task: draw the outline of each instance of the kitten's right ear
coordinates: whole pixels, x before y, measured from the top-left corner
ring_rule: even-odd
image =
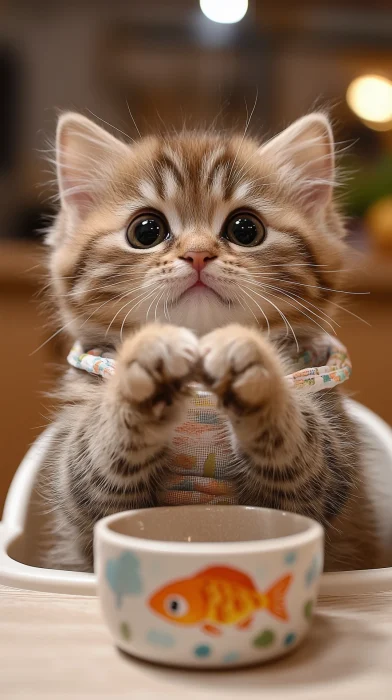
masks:
[[[58,184],[62,206],[70,211],[76,219],[83,219],[94,204],[100,193],[105,176],[109,176],[113,161],[129,156],[129,147],[87,118],[76,113],[69,112],[62,115],[58,122],[56,141],[56,156]]]
[[[285,180],[288,184],[298,203],[301,203],[309,212],[316,212],[324,207],[330,200],[334,183],[335,174],[333,134],[329,120],[323,113],[313,113],[299,119],[260,148],[260,154],[264,157],[272,157]]]

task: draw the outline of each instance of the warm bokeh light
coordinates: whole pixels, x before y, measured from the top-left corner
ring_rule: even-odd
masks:
[[[349,86],[346,95],[347,101],[349,106],[356,115],[367,122],[378,124],[389,123],[392,119],[392,82],[386,78],[375,75],[365,75],[354,79]]]
[[[248,7],[248,0],[200,0],[200,6],[206,17],[215,22],[227,24],[239,22],[246,14]]]

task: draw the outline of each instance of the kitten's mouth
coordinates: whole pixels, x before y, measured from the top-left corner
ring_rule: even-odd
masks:
[[[198,293],[210,293],[217,297],[221,302],[227,304],[227,300],[218,292],[212,287],[204,282],[200,278],[195,283],[188,287],[181,295],[181,298],[193,292]]]

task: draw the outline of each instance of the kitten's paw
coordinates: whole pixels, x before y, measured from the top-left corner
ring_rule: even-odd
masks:
[[[133,403],[137,404],[152,403],[152,409],[155,416],[160,416],[167,406],[171,406],[176,398],[187,395],[187,384],[199,359],[199,342],[195,335],[187,329],[169,325],[153,324],[142,329],[124,342],[119,354],[116,373],[122,393]]]
[[[273,395],[274,386],[281,383],[281,373],[278,359],[275,355],[274,348],[255,330],[234,324],[214,331],[201,339],[200,346],[204,381],[211,390],[216,393],[225,407],[230,409],[255,409],[264,404],[268,397]]]

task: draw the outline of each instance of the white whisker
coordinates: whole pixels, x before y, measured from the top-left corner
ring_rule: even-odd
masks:
[[[253,310],[251,308],[249,304],[245,299],[241,299],[239,295],[235,294],[235,297],[242,307],[246,311],[245,307],[243,306],[243,302],[244,303],[249,311],[252,315],[256,321],[257,325],[260,325],[260,322]],[[269,322],[267,318],[267,320],[269,326]]]
[[[335,302],[329,301],[329,303],[343,311],[357,319],[365,324],[370,327],[372,327],[372,324],[350,310],[340,305]]]
[[[158,307],[160,300],[164,294],[165,293],[165,289],[164,289],[161,294],[157,301],[155,308],[154,314],[155,322],[157,321],[157,315]]]
[[[59,329],[55,332],[38,347],[33,351],[29,354],[29,356],[33,356],[35,354],[40,350],[48,343],[73,323],[73,318],[72,320],[64,325]]]
[[[137,132],[139,136],[139,138],[142,138],[142,136],[134,118],[131,111],[127,100],[126,99],[126,103],[128,111],[134,125]]]
[[[123,338],[123,332],[126,321],[131,312],[144,301],[147,301],[154,293],[155,295],[155,288],[152,292],[144,297],[144,296],[134,305],[130,309],[125,316],[121,325],[120,334],[121,342]],[[133,299],[128,302],[128,304],[132,303]]]
[[[324,290],[325,291],[329,291],[343,294],[352,295],[367,295],[371,292],[352,292],[350,291],[331,288],[324,287],[319,285],[312,285],[304,283],[296,282],[288,279],[274,278],[270,278],[272,281],[283,282],[287,284],[291,284],[304,287]]]
[[[251,280],[247,280],[247,282],[263,289],[267,288],[272,289],[291,299],[292,301],[296,301],[293,297],[300,299],[307,302],[307,300],[294,293],[288,292],[283,290],[279,287],[273,285],[265,284],[258,282],[252,282]],[[312,314],[324,322],[335,332],[335,330],[332,324],[334,322],[336,326],[340,327],[338,323],[334,319],[323,312],[316,306],[309,302],[308,303],[329,318],[332,323],[324,319],[305,305],[300,302],[302,301],[297,301],[297,305],[298,304],[304,308]]]
[[[262,308],[251,295],[247,293],[241,285],[239,285],[242,292],[248,296],[259,309],[265,319],[266,323],[267,323],[268,335],[270,334],[270,326],[269,321],[263,309]]]
[[[252,118],[257,105],[258,97],[258,90],[257,88],[254,104],[249,117],[247,112],[247,118],[243,135],[239,146],[234,159],[228,176],[227,181],[230,182],[234,167],[241,149]]]
[[[108,126],[114,129],[131,141],[135,141],[128,134],[112,124],[103,119],[94,113],[91,109],[86,110],[91,114],[97,119]]]
[[[307,318],[313,323],[319,327],[324,331],[322,332],[326,332],[326,329],[313,319],[307,314],[296,306],[287,301],[285,303],[294,308]],[[283,295],[277,295],[271,292],[267,292],[269,295],[275,298],[281,299]],[[328,324],[332,329],[336,336],[336,332],[332,325],[328,323],[329,322],[323,320],[323,322]],[[253,293],[259,295],[258,291]]]
[[[131,295],[135,291],[144,290],[138,295],[130,300],[119,309],[118,310],[112,319],[112,320],[107,328],[105,333],[105,337],[107,337],[111,327],[115,320],[122,311],[127,307],[129,303],[144,296],[146,290],[152,287],[152,286],[156,286],[156,282],[152,282],[147,285],[143,285],[124,294],[119,298],[121,299]]]
[[[268,298],[265,296],[257,292],[254,292],[254,290],[249,290],[261,297],[268,303],[272,305],[274,307],[281,317],[285,324],[286,328],[290,328],[291,331],[296,344],[297,350],[299,353],[299,344],[295,333],[293,328],[284,313],[280,310],[278,306]],[[240,290],[244,291],[242,285]]]

